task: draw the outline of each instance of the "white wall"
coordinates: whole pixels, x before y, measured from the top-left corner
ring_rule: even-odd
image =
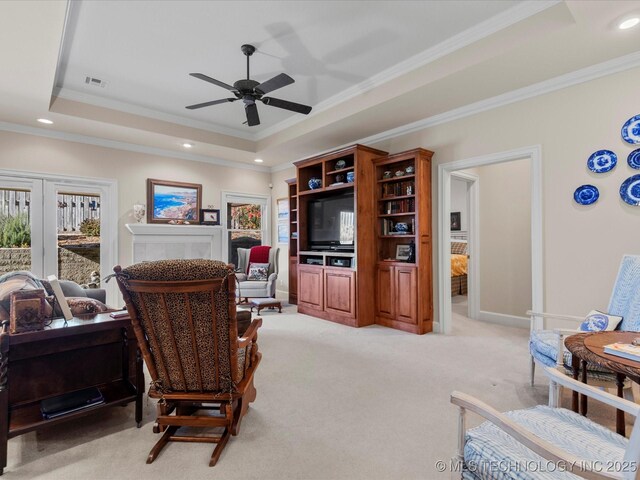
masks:
[[[461,212],[461,231],[468,231],[468,209],[467,192],[468,186],[467,182],[454,177],[451,178],[451,212]]]
[[[628,205],[621,201],[618,193],[620,185],[626,178],[638,172],[627,167],[625,159],[634,148],[620,138],[621,125],[629,118],[639,113],[640,97],[640,69],[633,69],[454,121],[370,145],[393,153],[420,146],[435,151],[432,174],[435,181],[438,164],[511,150],[525,146],[540,145],[542,150],[543,214],[543,292],[545,309],[557,313],[584,315],[593,308],[606,309],[621,257],[626,253],[640,254],[640,208]],[[592,152],[604,148],[613,149],[620,157],[618,167],[609,173],[599,175],[588,172],[585,162]],[[592,183],[600,189],[601,197],[597,203],[589,207],[579,206],[573,200],[573,191],[584,183]],[[437,185],[434,180],[433,207],[436,212]],[[437,219],[434,214],[434,232]]]
[[[481,316],[486,312],[525,317],[525,312],[531,308],[531,205],[530,160],[526,159],[477,168],[474,173],[478,176],[479,194],[479,221],[480,305]]]

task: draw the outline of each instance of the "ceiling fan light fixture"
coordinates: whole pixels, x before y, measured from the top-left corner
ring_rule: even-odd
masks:
[[[263,96],[268,93],[294,83],[294,79],[284,73],[278,75],[264,82],[260,83],[250,78],[250,57],[256,50],[254,46],[245,43],[241,49],[247,60],[247,78],[236,81],[233,86],[210,77],[201,73],[190,73],[191,76],[223,88],[233,93],[235,97],[210,101],[187,106],[185,108],[193,110],[215,105],[242,100],[245,107],[246,122],[242,122],[250,127],[260,125],[260,120],[255,100],[261,100],[264,104],[297,113],[307,114],[311,112],[312,107],[288,101]]]

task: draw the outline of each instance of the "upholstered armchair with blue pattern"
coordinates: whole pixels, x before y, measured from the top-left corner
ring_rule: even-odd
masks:
[[[569,320],[579,323],[583,321],[584,317],[530,312],[531,324],[530,340],[529,344],[531,357],[531,385],[534,384],[535,367],[537,363],[550,367],[555,367],[569,371],[571,367],[571,355],[564,347],[564,337],[577,333],[577,330],[536,328],[537,324],[544,325],[544,320],[549,319]],[[624,255],[618,273],[608,307],[607,314],[623,317],[621,321],[616,330],[640,332],[640,255]],[[587,364],[587,370],[588,378],[602,382],[615,382],[615,375],[610,372],[592,364]]]
[[[595,387],[581,383],[551,367],[545,367],[544,372],[550,381],[549,406],[541,405],[532,408],[502,413],[466,394],[453,391],[450,402],[459,407],[458,438],[458,454],[453,459],[451,467],[452,478],[487,480],[508,479],[529,480],[552,479],[635,479],[640,469],[640,421],[636,421],[629,439],[607,429],[572,411],[558,407],[557,400],[559,387],[568,388],[637,417],[640,412],[640,406],[628,400],[617,397]],[[465,423],[467,410],[477,414],[489,421],[467,431]]]

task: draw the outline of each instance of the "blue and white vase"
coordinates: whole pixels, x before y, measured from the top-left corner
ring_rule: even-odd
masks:
[[[407,233],[409,230],[408,224],[404,222],[399,222],[395,224],[395,230],[396,232]]]
[[[353,183],[355,178],[355,173],[352,171],[348,172],[347,171],[346,178],[348,183]]]
[[[321,187],[322,186],[322,182],[320,178],[314,177],[312,177],[308,182],[309,188],[313,190],[313,189],[317,189]]]

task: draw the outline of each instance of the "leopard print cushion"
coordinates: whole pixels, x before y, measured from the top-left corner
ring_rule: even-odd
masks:
[[[192,317],[194,334],[192,338],[188,314],[187,302],[183,293],[168,293],[164,295],[157,293],[138,293],[128,290],[133,304],[127,308],[134,309],[144,331],[158,372],[158,380],[165,391],[199,391],[199,379],[201,377],[204,391],[211,392],[225,392],[241,380],[244,363],[244,355],[240,355],[237,364],[232,367],[231,356],[237,348],[236,342],[229,342],[237,337],[237,325],[229,319],[229,294],[227,281],[214,294],[214,305],[208,292],[193,292],[188,294]],[[140,263],[124,269],[117,279],[127,289],[127,280],[138,280],[155,281],[165,285],[169,282],[178,281],[226,278],[232,271],[222,262],[198,259],[194,260],[168,260]],[[212,335],[214,327],[212,320],[215,312],[215,335]],[[154,347],[153,336],[157,342],[157,352]],[[192,346],[195,340],[197,354]],[[172,339],[172,332],[175,339],[175,345]],[[199,362],[200,372],[196,371]],[[168,313],[164,309],[165,302]]]
[[[67,302],[73,315],[78,315],[102,313],[108,311],[108,307],[103,303],[95,299],[84,297],[67,297]]]

